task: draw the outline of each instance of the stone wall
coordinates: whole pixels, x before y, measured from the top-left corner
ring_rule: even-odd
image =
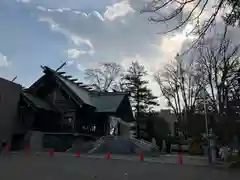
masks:
[[[42,132],[34,131],[29,132],[31,133],[29,141],[31,151],[34,152],[41,152],[43,149],[43,134]]]

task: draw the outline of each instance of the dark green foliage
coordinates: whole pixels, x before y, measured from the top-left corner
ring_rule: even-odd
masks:
[[[166,140],[166,138],[170,131],[169,126],[165,119],[161,117],[157,116],[153,116],[151,117],[153,124],[153,135],[156,140],[157,145],[161,148],[160,149],[162,148],[162,143],[165,138]]]
[[[162,141],[166,138],[170,131],[169,126],[165,119],[156,114],[157,115],[153,114],[155,115],[147,115],[141,119],[141,123],[145,123],[146,124],[145,128],[146,127],[143,131],[147,134],[147,138],[145,138],[146,140],[151,141],[153,137],[156,139],[156,142],[159,147],[163,146],[162,145]]]
[[[125,81],[126,89],[130,94],[130,98],[132,105],[133,109],[135,112],[137,117],[143,112],[147,112],[151,110],[153,106],[157,106],[158,105],[157,101],[157,97],[153,96],[152,91],[147,87],[148,83],[148,81],[144,80],[144,78],[147,74],[147,72],[144,67],[145,66],[141,65],[136,61],[137,62],[132,62],[132,63],[124,77]]]

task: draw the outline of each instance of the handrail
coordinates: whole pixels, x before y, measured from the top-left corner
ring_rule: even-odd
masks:
[[[143,139],[140,140],[135,138],[131,138],[131,139],[142,146],[143,145],[147,146],[146,145],[149,147],[150,145],[152,148],[153,144],[152,143],[147,141]],[[157,145],[154,146],[157,148],[159,148],[159,146]]]
[[[138,142],[142,144],[146,144],[150,145],[151,143],[147,141],[142,139],[141,140],[134,138],[130,138],[136,142]]]
[[[144,149],[158,148],[159,150],[159,146],[155,145],[154,144],[154,148],[152,143],[142,139],[140,140],[132,137],[128,138],[133,141],[132,142]],[[99,139],[95,145],[95,147],[91,150],[88,152],[90,153],[94,152],[104,141],[105,140],[123,139],[124,137],[119,136],[115,136],[107,135],[108,136],[103,136]]]

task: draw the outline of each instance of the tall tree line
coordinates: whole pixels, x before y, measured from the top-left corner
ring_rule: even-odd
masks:
[[[198,46],[190,51],[187,57],[177,55],[175,59],[167,64],[163,69],[156,73],[155,78],[160,88],[162,94],[168,102],[169,106],[177,116],[179,121],[184,121],[188,120],[191,121],[191,119],[187,119],[188,115],[193,115],[197,113],[204,113],[204,103],[206,108],[206,113],[213,115],[215,120],[221,128],[219,130],[229,139],[231,139],[233,135],[237,133],[236,124],[240,117],[240,111],[239,107],[240,101],[240,88],[239,84],[240,76],[239,72],[240,66],[239,49],[239,45],[234,43],[229,39],[226,28],[223,34],[217,35],[211,39],[206,37],[199,41]]]
[[[85,70],[85,79],[89,81],[91,87],[95,90],[101,92],[111,91],[120,92],[124,92],[129,93],[131,103],[133,110],[135,113],[135,117],[138,118],[142,114],[151,112],[154,107],[158,106],[157,97],[152,94],[152,90],[148,87],[149,83],[146,79],[147,73],[146,68],[137,61],[132,62],[130,67],[125,70],[119,65],[115,63],[101,63],[99,68],[91,68]]]

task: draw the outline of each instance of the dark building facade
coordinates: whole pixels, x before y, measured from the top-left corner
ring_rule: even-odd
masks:
[[[116,135],[129,135],[130,124],[134,119],[131,106],[129,101],[128,94],[117,92],[98,92],[90,90],[89,88],[81,83],[76,82],[76,79],[71,79],[71,76],[65,75],[65,72],[57,72],[48,67],[44,66],[43,69],[44,75],[28,88],[23,90],[21,86],[5,80],[0,79],[0,93],[1,97],[0,104],[0,138],[5,138],[10,140],[14,146],[20,146],[19,143],[26,140],[26,136],[29,131],[37,131],[47,133],[60,133],[85,134],[93,136],[97,138],[112,133]]]
[[[21,89],[22,89],[20,85],[4,79],[0,78],[0,141],[5,141],[11,144],[11,140],[12,134],[13,134],[19,130],[17,126],[18,120],[18,104],[20,99]]]
[[[128,123],[134,121],[132,110],[128,96],[128,94],[119,92],[98,92],[90,90],[89,88],[81,83],[76,82],[76,79],[72,79],[71,76],[66,75],[65,72],[57,72],[48,67],[44,66],[43,69],[44,75],[31,86],[21,92],[19,107],[19,111],[20,121],[25,129],[46,132],[55,132],[78,133],[90,134],[96,137],[100,137],[109,134],[113,124],[115,124],[116,134],[121,135],[120,133],[126,132]]]

